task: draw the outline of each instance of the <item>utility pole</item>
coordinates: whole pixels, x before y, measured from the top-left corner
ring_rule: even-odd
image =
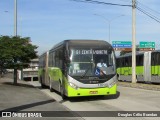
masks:
[[[136,77],[136,0],[132,0],[132,83],[136,83],[137,82]]]

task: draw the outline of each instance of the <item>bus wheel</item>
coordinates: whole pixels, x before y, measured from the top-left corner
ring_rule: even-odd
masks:
[[[67,98],[64,93],[64,87],[60,84],[59,83],[60,93],[60,94],[63,100],[65,100]]]
[[[51,92],[55,91],[53,90],[51,81],[49,81],[49,86],[50,92]]]
[[[117,80],[119,80],[119,74],[117,74]]]

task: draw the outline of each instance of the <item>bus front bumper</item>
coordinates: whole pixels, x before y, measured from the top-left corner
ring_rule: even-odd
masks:
[[[110,88],[106,87],[100,88],[81,88],[75,89],[69,85],[68,84],[67,95],[68,97],[72,97],[83,96],[90,96],[105,95],[112,95],[116,94],[117,90],[117,85],[116,84],[114,85]]]

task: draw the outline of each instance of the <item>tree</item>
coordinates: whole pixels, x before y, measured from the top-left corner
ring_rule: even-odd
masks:
[[[29,66],[30,60],[36,58],[37,56],[36,52],[37,46],[31,44],[30,38],[28,37],[22,38],[19,36],[15,36],[11,37],[7,36],[2,36],[0,39],[0,65],[1,69],[7,68],[14,69],[14,84],[17,84],[17,70],[20,69],[27,68]]]
[[[10,61],[11,59],[12,58],[10,52],[9,54],[8,44],[11,44],[9,43],[10,41],[9,42],[10,38],[7,36],[2,37],[1,35],[0,40],[0,70],[1,74],[0,72],[1,76],[3,73],[3,71],[6,67],[7,69],[7,63],[8,63],[12,62]]]
[[[125,55],[127,53],[131,53],[131,51],[121,51],[120,54],[120,56]]]

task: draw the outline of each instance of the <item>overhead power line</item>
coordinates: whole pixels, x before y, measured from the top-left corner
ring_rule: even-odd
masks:
[[[152,19],[159,23],[160,23],[160,18],[159,14],[160,14],[158,11],[154,10],[147,6],[143,4],[138,1],[136,1],[137,3],[137,8],[136,6],[137,10],[138,10]],[[159,13],[157,14],[154,13]]]
[[[156,17],[158,16],[153,15],[153,13],[149,12],[147,11],[146,8],[151,10],[153,12],[153,11],[158,13],[158,12],[146,6],[139,2],[137,1],[139,0],[136,0],[136,6],[135,6],[137,10],[138,10],[152,19],[158,22],[159,24],[160,22],[160,18]],[[123,4],[119,4],[106,2],[99,1],[93,0],[72,0],[70,1],[81,2],[89,3],[98,4],[109,5],[118,6],[133,7],[132,5]],[[141,5],[142,6],[146,7],[145,8],[145,9],[142,9]],[[130,2],[128,1],[124,0],[127,2]],[[121,1],[123,0],[119,0]]]
[[[140,8],[141,7],[145,8],[145,10],[149,10],[155,13],[160,14],[160,12],[157,11],[145,5],[138,1],[137,0],[137,4]]]
[[[130,0],[119,0],[125,2],[132,3],[132,1]]]
[[[159,23],[160,23],[160,19],[155,16],[154,16],[151,14],[147,12],[139,7],[137,7],[137,11],[138,10],[146,15]]]
[[[81,2],[85,2],[98,4],[111,5],[117,6],[121,6],[132,7],[132,5],[121,4],[109,3],[100,1],[90,0],[73,0],[71,1]]]

